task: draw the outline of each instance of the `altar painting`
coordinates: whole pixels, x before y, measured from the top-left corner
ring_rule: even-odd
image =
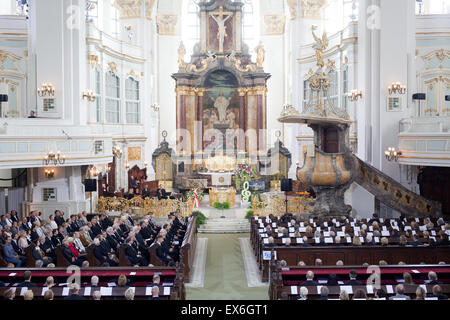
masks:
[[[235,129],[239,129],[239,97],[237,94],[238,81],[232,73],[222,70],[218,70],[210,74],[205,81],[205,88],[206,90],[204,102],[203,119],[203,126],[206,138],[204,142],[203,148],[205,148],[215,140],[213,136],[208,140],[208,129],[210,132],[218,130],[223,133],[231,135],[231,136],[235,134]],[[225,148],[235,148],[236,140],[227,144]]]

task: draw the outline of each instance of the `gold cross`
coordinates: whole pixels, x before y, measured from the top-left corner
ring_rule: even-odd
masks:
[[[232,12],[224,12],[223,10],[223,6],[220,6],[219,9],[219,11],[213,12],[210,13],[213,15],[219,15],[220,19],[223,19],[223,16],[226,15],[232,15]]]

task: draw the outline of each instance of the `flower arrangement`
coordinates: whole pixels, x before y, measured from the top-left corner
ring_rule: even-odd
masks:
[[[241,183],[257,178],[257,175],[256,170],[251,164],[244,162],[245,163],[238,164],[237,168],[234,173],[235,175],[236,188],[240,190]]]
[[[204,196],[204,195],[200,188],[192,188],[187,192],[186,197],[186,198],[194,202],[194,207],[198,208],[200,207],[200,203],[202,200]]]

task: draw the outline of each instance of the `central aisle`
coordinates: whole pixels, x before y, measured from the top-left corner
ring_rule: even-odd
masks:
[[[198,238],[208,238],[207,254],[206,263],[204,286],[203,288],[194,288],[186,287],[186,300],[268,300],[268,287],[248,287],[240,245],[239,238],[245,237],[249,238],[249,234],[242,234],[199,234]]]

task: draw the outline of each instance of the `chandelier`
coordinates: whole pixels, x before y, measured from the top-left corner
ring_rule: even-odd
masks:
[[[57,151],[56,153],[51,150],[51,151],[46,154],[44,158],[44,161],[46,165],[50,164],[51,162],[55,165],[61,164],[61,165],[65,163],[65,155],[62,155],[60,151]]]
[[[348,98],[351,102],[357,101],[360,98],[362,98],[362,91],[359,91],[355,89],[353,90],[352,90],[347,94]]]

